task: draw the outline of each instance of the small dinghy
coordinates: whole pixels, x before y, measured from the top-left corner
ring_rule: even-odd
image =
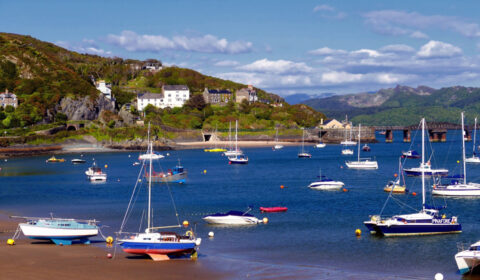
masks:
[[[261,207],[259,208],[261,212],[271,213],[278,212],[285,212],[289,209],[287,207],[277,206],[275,207]]]

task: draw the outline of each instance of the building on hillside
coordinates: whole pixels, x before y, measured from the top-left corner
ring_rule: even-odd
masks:
[[[142,70],[149,70],[153,72],[154,72],[158,71],[162,69],[162,63],[160,61],[154,60],[149,60],[145,62],[142,67]]]
[[[161,108],[170,107],[172,108],[177,107],[182,107],[189,98],[190,96],[190,92],[188,86],[184,85],[165,85],[163,86],[162,87],[162,91],[164,98],[163,104]]]
[[[162,107],[164,100],[163,94],[155,93],[143,93],[137,95],[137,110],[139,111],[143,111],[145,107],[150,104],[154,106],[160,108],[164,108]]]
[[[217,89],[211,89],[205,88],[204,93],[203,91],[203,96],[206,103],[221,105],[225,105],[227,103],[231,100],[233,100],[233,95],[231,91],[226,89],[219,90]]]
[[[112,100],[111,88],[111,84],[107,84],[104,80],[100,80],[97,82],[95,82],[95,85],[97,89],[98,90],[107,98],[111,100]]]
[[[247,88],[243,88],[235,92],[235,99],[236,103],[240,103],[244,100],[246,100],[251,103],[254,102],[258,101],[258,98],[256,90],[254,89],[252,85],[248,85],[248,87]]]
[[[340,122],[335,119],[334,119],[323,121],[323,119],[322,119],[320,124],[317,126],[323,129],[344,129],[344,124]]]
[[[6,92],[0,93],[0,106],[4,107],[4,108],[9,105],[13,106],[15,109],[18,105],[18,101],[17,96],[13,93],[8,92],[8,88],[4,91]]]

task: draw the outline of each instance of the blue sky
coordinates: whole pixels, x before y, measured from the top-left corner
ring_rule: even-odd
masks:
[[[480,9],[480,2],[474,1],[247,1],[45,1],[0,1],[1,31],[29,35],[42,40],[52,42],[78,52],[138,59],[156,58],[169,65],[192,68],[206,74],[256,86],[284,96],[293,93],[320,93],[324,92],[353,93],[391,87],[397,84],[412,86],[425,85],[437,88],[456,85],[480,86],[480,19],[477,14]]]

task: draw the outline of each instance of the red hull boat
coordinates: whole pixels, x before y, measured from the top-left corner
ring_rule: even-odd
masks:
[[[277,206],[279,207],[260,207],[260,211],[263,212],[269,212],[267,213],[276,212],[285,212],[289,209],[287,207],[283,207]]]

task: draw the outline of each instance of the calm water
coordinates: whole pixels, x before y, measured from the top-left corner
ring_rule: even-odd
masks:
[[[357,171],[343,168],[345,159],[355,158],[340,155],[341,145],[328,145],[323,149],[308,148],[314,157],[310,159],[297,159],[298,147],[287,147],[279,151],[263,148],[244,149],[251,161],[247,166],[229,166],[226,159],[217,153],[206,153],[201,150],[174,151],[160,163],[164,169],[173,167],[179,158],[190,173],[186,185],[170,185],[181,220],[187,220],[196,225],[199,236],[204,239],[199,253],[201,259],[218,261],[224,269],[234,271],[245,277],[245,269],[251,270],[251,275],[263,278],[270,274],[312,278],[394,279],[407,278],[433,279],[434,273],[441,272],[449,279],[459,279],[454,259],[458,242],[471,243],[480,239],[480,228],[478,214],[480,199],[451,199],[435,198],[435,204],[447,204],[446,213],[458,215],[463,227],[463,233],[428,237],[381,238],[369,235],[362,223],[370,214],[378,214],[387,196],[382,189],[398,170],[398,156],[411,145],[397,142],[403,137],[395,133],[396,143],[371,144],[372,151],[361,155],[375,157],[379,163],[379,169],[374,171]],[[82,218],[96,218],[109,227],[102,230],[109,235],[118,230],[140,168],[132,165],[139,153],[84,154],[87,164],[73,166],[69,161],[79,155],[65,155],[66,163],[46,164],[47,156],[13,159],[0,163],[0,209],[23,215],[43,216],[53,212],[56,216]],[[290,209],[285,213],[260,214],[257,209],[252,213],[260,218],[269,217],[269,224],[244,227],[218,227],[206,225],[200,218],[208,213],[245,209],[249,206],[286,206]],[[461,145],[459,132],[449,132],[448,142],[431,144],[435,150],[433,167],[446,167],[455,172],[460,172]],[[175,224],[175,218],[167,187],[159,185],[153,189],[154,222],[157,226]],[[330,178],[343,181],[349,192],[326,192],[311,190],[306,186],[319,174],[319,169]],[[93,157],[101,167],[107,164],[108,182],[94,185],[86,180],[84,172],[91,163]],[[129,221],[127,230],[138,231],[140,217],[146,203],[145,191],[137,197],[135,211]],[[418,210],[421,203],[421,195],[395,195]],[[467,165],[468,180],[480,182],[480,165]],[[408,177],[407,184],[410,189],[420,194],[421,180]],[[384,214],[408,213],[391,201]],[[405,166],[418,166],[419,160],[409,160]],[[358,239],[354,233],[357,228],[362,229],[363,235]],[[209,231],[216,232],[213,240],[206,237]],[[419,138],[412,146],[420,152]],[[471,151],[471,142],[467,142],[467,151]]]

